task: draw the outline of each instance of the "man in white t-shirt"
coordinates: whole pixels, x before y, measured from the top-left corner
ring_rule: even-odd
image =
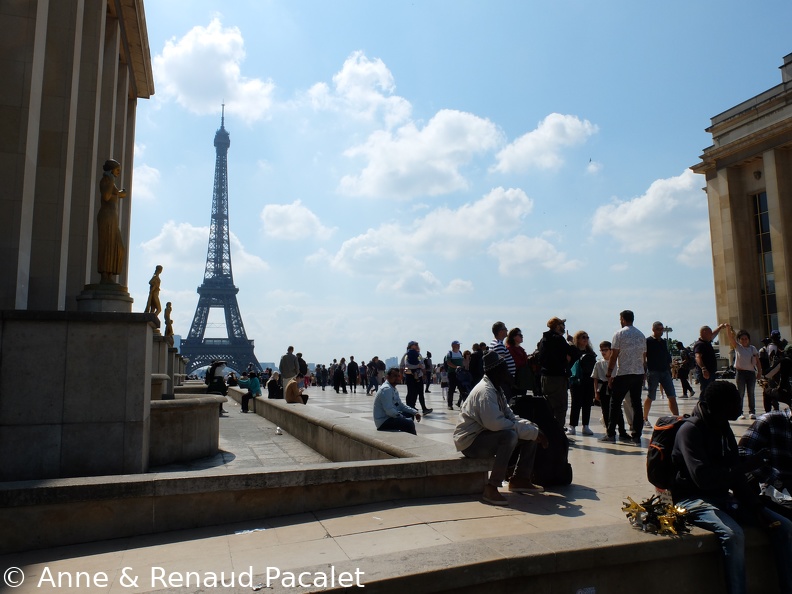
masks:
[[[616,442],[616,419],[625,396],[629,396],[633,412],[633,432],[631,441],[637,445],[641,445],[641,433],[643,424],[641,396],[646,366],[646,336],[633,326],[634,314],[631,310],[625,310],[620,313],[621,329],[615,333],[612,341],[611,354],[606,375],[612,393],[609,423],[606,435],[599,440],[605,442]]]

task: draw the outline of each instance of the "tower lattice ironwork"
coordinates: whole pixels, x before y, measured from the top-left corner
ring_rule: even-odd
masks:
[[[216,160],[210,230],[205,270],[203,282],[198,288],[199,300],[188,336],[181,343],[181,354],[190,360],[187,369],[188,373],[210,364],[215,360],[225,360],[228,366],[239,371],[244,371],[251,362],[259,372],[261,367],[254,354],[254,341],[247,338],[236,297],[239,289],[234,285],[230,252],[230,238],[229,234],[227,154],[230,146],[230,136],[224,127],[224,106],[220,126],[215,135]],[[206,338],[205,334],[211,308],[220,308],[224,310],[227,338]]]

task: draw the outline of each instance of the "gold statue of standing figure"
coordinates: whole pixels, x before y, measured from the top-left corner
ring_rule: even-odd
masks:
[[[164,312],[165,324],[165,337],[168,344],[172,347],[174,343],[174,338],[173,323],[171,318],[172,308],[172,302],[167,302]]]
[[[121,164],[110,158],[103,165],[104,174],[99,183],[101,203],[97,218],[98,228],[98,271],[101,276],[101,283],[115,283],[114,276],[119,275],[125,262],[126,250],[119,226],[119,220],[117,203],[119,198],[125,198],[127,194],[125,189],[119,190],[114,183],[121,171]]]
[[[161,280],[159,276],[163,269],[162,265],[157,265],[154,273],[149,282],[150,288],[148,299],[144,313],[153,313],[156,317],[161,313],[162,309],[159,297]]]

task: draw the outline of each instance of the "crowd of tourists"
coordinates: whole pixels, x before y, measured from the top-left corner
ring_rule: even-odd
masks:
[[[534,468],[538,453],[551,448],[565,425],[567,435],[575,435],[580,420],[583,436],[593,436],[589,419],[595,403],[601,409],[604,432],[599,441],[613,443],[617,439],[640,446],[643,431],[652,427],[647,418],[659,387],[678,426],[670,457],[672,481],[665,493],[679,507],[686,510],[688,522],[715,533],[721,546],[726,592],[747,592],[744,526],[756,526],[768,535],[776,565],[780,592],[792,592],[792,432],[790,373],[792,369],[792,348],[776,331],[763,345],[764,355],[750,343],[750,336],[743,329],[737,332],[728,324],[701,327],[698,339],[691,350],[678,343],[679,361],[672,361],[662,322],[655,322],[648,338],[633,325],[634,313],[626,309],[619,314],[620,328],[610,341],[599,342],[600,361],[583,330],[567,336],[564,319],[552,317],[535,351],[529,355],[521,346],[522,332],[497,321],[492,328],[494,339],[489,345],[461,353],[456,340],[439,369],[448,405],[452,409],[454,389],[459,389],[460,412],[453,436],[456,447],[466,457],[492,460],[492,469],[481,498],[492,505],[508,505],[508,500],[499,490],[505,480],[511,493],[543,493]],[[415,402],[424,407],[421,375],[426,368],[421,365],[419,343],[411,341],[400,366],[391,368],[376,395],[373,413],[378,430],[417,433],[415,423],[422,419]],[[673,378],[681,380],[684,398],[696,397],[689,378],[695,375],[699,397],[689,418],[680,417]],[[551,422],[513,412],[529,392],[546,407]],[[720,373],[712,341],[725,330],[732,350],[728,369]],[[754,421],[738,443],[729,421],[748,418]],[[764,415],[755,416],[755,385],[764,377]],[[408,402],[403,404],[397,389],[405,378]],[[460,371],[475,374],[477,381],[459,381]],[[732,371],[737,382],[716,379]],[[748,397],[748,417],[743,406]]]
[[[424,395],[439,386],[444,404],[458,415],[453,437],[455,448],[467,457],[493,461],[482,499],[492,505],[508,505],[509,501],[500,490],[505,480],[510,493],[541,494],[547,486],[570,484],[573,471],[566,458],[571,436],[589,437],[604,443],[621,442],[640,447],[653,428],[648,416],[659,391],[665,398],[677,429],[670,455],[671,483],[664,493],[687,512],[688,522],[716,533],[723,555],[726,592],[746,592],[744,526],[756,525],[769,535],[778,570],[780,592],[792,592],[792,419],[789,406],[792,401],[792,348],[777,330],[754,347],[749,334],[726,323],[700,327],[698,340],[690,347],[664,339],[665,325],[656,320],[647,336],[634,326],[634,313],[627,309],[619,313],[619,329],[595,349],[584,329],[569,335],[564,318],[551,317],[534,350],[525,351],[523,332],[499,321],[492,325],[492,339],[464,350],[456,339],[437,364],[429,351],[423,356],[419,341],[409,341],[398,366],[389,368],[375,356],[367,362],[344,357],[310,371],[301,353],[289,346],[275,372],[269,368],[258,374],[252,365],[238,377],[233,372],[223,379],[221,362],[215,362],[207,373],[208,392],[224,390],[226,383],[247,389],[240,408],[247,413],[249,400],[266,390],[268,398],[283,398],[288,403],[307,404],[307,386],[332,387],[338,393],[356,393],[358,388],[373,397],[373,417],[377,430],[417,434],[416,423],[434,410],[428,407]],[[727,367],[719,371],[713,340],[725,333],[731,350]],[[680,416],[674,379],[679,380],[682,391],[678,398],[698,398],[688,419]],[[738,443],[729,422],[739,419],[753,421]],[[592,426],[592,414],[600,415],[601,429],[598,438]],[[762,410],[757,411],[756,384],[762,385]],[[399,393],[400,386],[406,386],[405,403]]]

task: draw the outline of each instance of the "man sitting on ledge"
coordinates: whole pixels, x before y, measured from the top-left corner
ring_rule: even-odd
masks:
[[[467,457],[479,459],[495,458],[489,480],[484,490],[483,500],[494,505],[508,505],[508,500],[497,491],[505,478],[510,458],[515,448],[519,448],[519,458],[514,474],[509,481],[510,492],[535,493],[543,492],[543,488],[533,484],[530,479],[532,473],[537,443],[547,449],[549,440],[533,423],[515,416],[507,403],[502,387],[510,383],[512,378],[505,360],[495,350],[491,350],[482,357],[485,376],[472,390],[463,404],[453,436],[456,448]]]
[[[375,423],[379,431],[387,431],[406,432],[416,435],[415,422],[420,422],[421,416],[417,410],[404,404],[401,400],[395,386],[402,382],[401,373],[398,367],[391,367],[387,373],[386,380],[379,389],[376,394],[373,407],[373,414]]]
[[[308,395],[303,393],[305,387],[301,387],[303,382],[303,375],[298,373],[298,375],[290,379],[287,384],[284,391],[285,397],[285,401],[288,403],[292,403],[307,404],[308,399]]]

